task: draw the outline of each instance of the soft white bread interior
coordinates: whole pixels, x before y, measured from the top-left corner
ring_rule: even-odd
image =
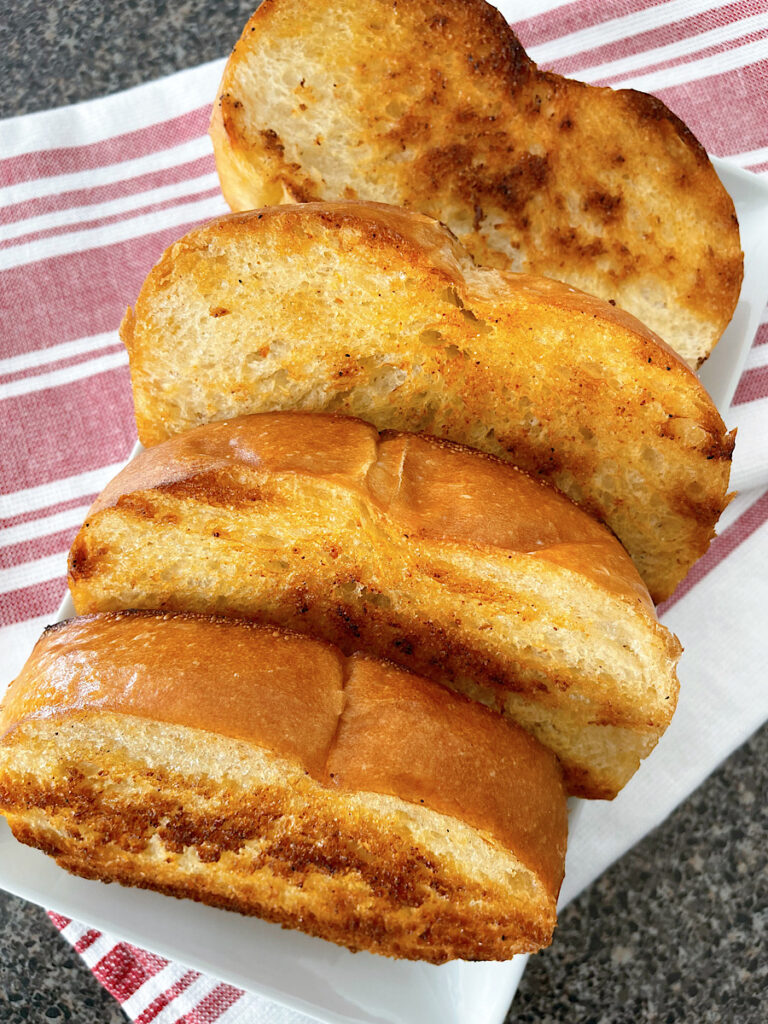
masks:
[[[611,527],[627,549],[656,602],[667,597],[708,545],[726,500],[733,439],[696,376],[639,322],[608,304],[552,281],[477,267],[448,231],[428,217],[370,203],[284,206],[225,218],[193,231],[169,248],[147,279],[120,332],[129,352],[139,437],[146,446],[203,423],[248,413],[285,409],[341,412],[367,419],[380,429],[422,430],[499,456],[551,482]]]
[[[17,838],[54,856],[60,865],[82,876],[154,889],[259,916],[356,949],[437,963],[456,958],[494,960],[541,948],[551,940],[566,845],[565,795],[556,759],[530,736],[483,708],[386,664],[360,656],[349,659],[322,643],[237,621],[127,612],[72,620],[46,630],[0,708],[0,808]]]
[[[667,726],[676,705],[679,643],[657,620],[646,589],[618,540],[561,494],[493,457],[425,436],[379,432],[360,421],[322,414],[272,413],[207,425],[141,453],[109,484],[90,511],[69,555],[70,588],[78,613],[145,607],[220,614],[285,625],[338,644],[347,655],[360,648],[481,700],[522,724],[559,755],[571,793],[609,799],[623,786]]]
[[[695,367],[708,355],[734,313],[742,277],[742,255],[734,206],[703,149],[689,129],[658,99],[637,91],[591,87],[536,68],[500,13],[482,0],[269,0],[249,19],[226,67],[213,110],[211,133],[223,193],[234,211],[299,201],[354,198],[390,203],[427,213],[446,223],[481,264],[557,278],[617,304],[642,320]]]

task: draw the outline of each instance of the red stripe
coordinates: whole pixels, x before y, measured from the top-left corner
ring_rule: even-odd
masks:
[[[90,947],[102,934],[96,929],[90,929],[79,939],[73,945],[74,950],[78,953],[82,953]]]
[[[137,960],[148,970],[153,970],[155,964],[159,964],[161,968],[167,967],[170,961],[159,955],[148,951],[140,947],[125,943],[126,948],[130,949]]]
[[[658,606],[657,612],[661,617],[695,586],[700,582],[768,520],[768,491],[766,491],[733,523],[713,541],[708,551],[697,563],[669,600]]]
[[[61,359],[5,374],[0,373],[0,384],[5,384],[20,380],[28,379],[79,364],[108,354],[125,351],[124,347],[117,337],[112,343],[107,342],[102,348],[80,353]]]
[[[123,460],[127,457],[134,442],[133,407],[128,368],[121,367],[54,388],[10,398],[0,403],[0,436],[3,440],[3,459],[0,465],[0,491],[6,494],[59,480]]]
[[[768,344],[768,323],[761,323],[758,328],[756,334],[755,339],[753,343],[753,347],[764,344]]]
[[[96,219],[37,230],[12,239],[0,240],[0,249],[9,249],[33,241],[72,233],[76,231],[86,230],[126,221],[137,216],[175,207],[185,203],[219,196],[221,192],[218,185],[207,189],[189,194],[185,193],[163,200]]]
[[[733,401],[733,405],[740,405],[768,397],[768,366],[747,369],[741,376]]]
[[[0,529],[6,529],[10,526],[16,526],[24,522],[33,522],[42,515],[53,515],[57,512],[65,512],[70,509],[91,504],[97,495],[85,495],[81,498],[71,498],[64,502],[59,502],[54,505],[49,505],[42,509],[35,509],[29,512],[20,512],[16,515],[9,516],[5,519],[0,519]]]
[[[768,160],[755,164],[750,164],[746,165],[746,169],[750,170],[751,172],[756,174],[761,173],[768,171]]]
[[[575,2],[541,14],[512,22],[512,26],[518,34],[524,47],[532,47],[613,19],[650,8],[664,6],[665,0],[624,0],[595,2],[595,0],[577,0]]]
[[[52,212],[110,201],[172,184],[178,184],[215,171],[215,164],[212,154],[197,159],[135,177],[111,182],[105,184],[34,198],[2,208],[2,223],[11,223]]]
[[[684,69],[686,65],[701,59],[737,48],[751,42],[768,38],[768,29],[764,29],[712,46],[707,46],[683,56],[651,63],[635,71],[609,75],[605,77],[593,79],[594,84],[605,85],[620,87],[623,80],[631,79],[635,76],[671,68],[679,68]],[[759,67],[768,68],[768,62],[764,57],[751,63],[756,63]],[[719,75],[715,71],[714,76]]]
[[[223,983],[218,986],[189,1012],[178,1018],[176,1024],[213,1024],[221,1015],[244,995],[243,991]]]
[[[48,615],[52,621],[67,589],[66,579],[63,575],[55,579],[2,594],[0,598],[0,627],[21,623],[31,619]],[[63,560],[62,571],[66,570],[66,564]]]
[[[768,145],[768,90],[766,84],[768,60],[742,68],[653,92],[686,123],[707,150],[719,156],[758,149]]]
[[[641,33],[603,44],[592,49],[571,55],[547,65],[562,75],[573,76],[578,71],[677,42],[716,28],[739,21],[747,15],[742,1],[715,10],[703,11],[668,25],[655,27]],[[676,60],[683,60],[682,56]]]
[[[162,970],[169,962],[163,958],[141,950],[142,956],[136,956],[140,951],[127,943],[119,942],[92,968],[93,973],[110,994],[122,1003],[131,997],[143,984]]]
[[[71,919],[52,911],[47,911],[49,918],[56,928],[62,931],[71,923]]]
[[[148,273],[166,248],[196,224],[190,223],[93,249],[57,256],[0,272],[0,356],[6,357],[27,352],[30,348],[43,349],[62,342],[113,330],[118,326],[127,306],[134,301]]]
[[[171,1002],[195,981],[201,975],[194,971],[187,971],[179,981],[155,998],[151,1004],[134,1020],[134,1024],[148,1024]]]
[[[60,553],[62,558],[62,572],[66,572],[66,555],[77,532],[78,527],[74,527],[44,536],[27,540],[5,547],[0,548],[0,569],[6,569],[55,554]]]
[[[90,505],[97,495],[94,493],[66,500],[41,509],[37,509],[25,512],[0,520],[0,529],[5,529],[23,523],[37,520],[42,515],[51,515],[74,507]]]
[[[212,107],[208,104],[180,116],[100,141],[83,145],[31,152],[0,160],[0,186],[7,186],[34,179],[82,171],[144,156],[183,143],[206,133]]]

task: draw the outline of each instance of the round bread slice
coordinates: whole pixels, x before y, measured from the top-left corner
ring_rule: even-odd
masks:
[[[213,110],[211,133],[222,190],[233,211],[297,201],[356,199],[385,202],[426,213],[448,224],[480,264],[556,278],[619,305],[657,332],[694,367],[706,358],[734,314],[742,278],[742,255],[734,206],[701,145],[687,127],[659,100],[642,92],[593,87],[537,68],[498,10],[481,0],[268,0],[250,18],[226,66]]]
[[[452,959],[502,960],[550,943],[564,864],[567,822],[564,790],[555,757],[523,731],[473,703],[384,663],[360,656],[348,658],[323,643],[233,620],[147,613],[126,613],[71,620],[46,630],[0,709],[0,808],[17,838],[54,856],[61,866],[84,877],[136,885],[261,917],[360,950],[439,963]]]
[[[450,233],[430,218],[387,207],[354,203],[280,207],[221,219],[191,232],[168,250],[147,279],[120,332],[129,352],[139,437],[146,446],[206,422],[271,410],[335,411],[364,418],[380,429],[425,431],[499,456],[551,482],[611,527],[627,549],[656,602],[665,599],[709,545],[726,498],[733,439],[696,376],[639,322],[605,303],[553,281],[476,267]]]
[[[559,755],[571,793],[609,799],[624,785],[668,725],[676,705],[679,643],[657,620],[648,593],[621,545],[609,532],[556,491],[495,458],[430,437],[379,432],[361,421],[319,414],[279,413],[251,416],[190,431],[140,454],[109,484],[90,511],[69,555],[70,589],[79,614],[143,607],[227,615],[280,624],[328,640],[349,654],[361,648],[478,699],[523,725]]]

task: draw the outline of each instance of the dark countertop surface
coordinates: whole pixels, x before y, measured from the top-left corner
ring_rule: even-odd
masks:
[[[764,729],[730,759],[665,822],[562,913],[552,948],[531,959],[508,1020],[524,1024],[760,1024],[768,1019],[768,958],[762,943],[768,922],[768,863],[766,838],[768,778],[768,729]],[[233,0],[135,0],[72,0],[64,5],[22,0],[16,5],[5,4],[0,26],[3,78],[0,118],[107,94],[226,54],[256,3]],[[42,910],[0,892],[0,1020],[4,1024],[73,1021],[79,1024],[113,1024],[128,1019],[56,931]]]

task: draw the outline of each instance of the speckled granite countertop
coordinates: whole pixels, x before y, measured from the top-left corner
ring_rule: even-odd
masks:
[[[562,914],[553,947],[530,961],[508,1020],[524,1024],[761,1024],[768,1019],[768,960],[763,943],[768,921],[768,859],[767,850],[768,729],[764,729],[725,763],[674,815],[619,862]],[[0,117],[29,112],[112,92],[225,54],[256,3],[233,0],[106,0],[69,0],[67,4],[21,0],[16,5],[4,4],[0,40],[3,89],[0,95]],[[127,1019],[56,932],[42,910],[0,893],[0,1022],[74,1021],[78,1024],[116,1024]]]

